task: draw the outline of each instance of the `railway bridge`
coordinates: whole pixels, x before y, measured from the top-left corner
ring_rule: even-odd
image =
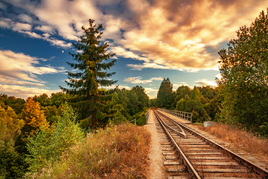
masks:
[[[236,179],[255,178],[268,178],[268,171],[245,158],[240,153],[234,152],[227,148],[221,143],[211,136],[207,136],[196,130],[191,127],[191,114],[188,113],[167,111],[159,109],[150,109],[147,114],[147,122],[146,127],[152,134],[152,144],[150,154],[151,178],[185,179],[187,178],[202,179],[202,178],[209,179],[223,179],[232,178]]]

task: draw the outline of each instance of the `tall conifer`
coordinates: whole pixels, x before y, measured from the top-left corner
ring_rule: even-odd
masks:
[[[84,33],[80,38],[77,43],[73,44],[73,45],[79,52],[74,54],[70,53],[73,58],[78,63],[71,63],[67,62],[67,64],[75,70],[74,72],[68,72],[68,80],[65,81],[71,89],[61,87],[62,90],[70,94],[74,95],[73,101],[75,105],[79,110],[82,121],[83,127],[88,128],[94,128],[101,124],[107,115],[102,111],[104,106],[105,96],[99,93],[98,86],[109,86],[117,82],[108,78],[115,74],[115,72],[109,73],[106,71],[109,69],[116,63],[116,59],[108,60],[114,56],[114,53],[110,53],[107,49],[109,46],[106,42],[102,43],[100,40],[103,33],[103,28],[102,24],[96,25],[94,24],[94,20],[89,19],[89,25],[88,29],[82,26]]]

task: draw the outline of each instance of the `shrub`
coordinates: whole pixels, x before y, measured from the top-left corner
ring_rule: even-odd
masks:
[[[26,160],[29,165],[29,171],[28,175],[35,172],[40,172],[41,169],[48,166],[50,164],[52,164],[59,159],[60,155],[67,149],[71,146],[82,140],[84,135],[83,131],[80,128],[75,122],[76,116],[74,112],[70,106],[66,103],[63,107],[61,116],[59,116],[57,121],[55,125],[47,129],[42,127],[41,130],[37,132],[35,136],[28,138],[27,149],[29,153]]]
[[[89,133],[86,138],[85,142],[77,144],[70,149],[70,151],[66,152],[56,164],[45,169],[41,175],[38,175],[38,178],[145,178],[147,157],[150,141],[150,135],[147,131],[140,127],[135,126],[131,124],[123,124],[116,126],[98,130],[94,133]]]

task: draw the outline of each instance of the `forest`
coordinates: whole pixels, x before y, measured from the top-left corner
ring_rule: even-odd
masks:
[[[197,87],[181,86],[177,89],[173,89],[173,86],[169,78],[165,78],[160,85],[156,99],[149,99],[142,86],[136,86],[129,90],[116,88],[108,90],[104,88],[117,83],[111,78],[116,72],[107,72],[116,62],[115,54],[108,52],[109,44],[100,41],[103,29],[102,25],[95,25],[94,20],[90,19],[88,28],[82,27],[84,34],[78,42],[72,45],[81,52],[71,55],[75,62],[68,65],[75,70],[68,73],[67,87],[60,87],[63,92],[55,93],[50,96],[46,94],[30,97],[26,100],[4,94],[0,94],[0,178],[12,178],[31,177],[59,160],[62,154],[72,146],[84,140],[89,133],[93,133],[106,127],[137,120],[137,125],[142,125],[146,123],[145,113],[149,107],[156,107],[189,112],[193,112],[193,123],[200,123],[209,120],[234,125],[264,137],[268,137],[268,123],[267,119],[268,95],[267,85],[268,73],[267,67],[268,45],[267,30],[268,19],[267,15],[263,11],[249,27],[241,27],[237,32],[237,38],[232,40],[227,44],[228,48],[219,50],[219,67],[221,78],[216,79],[218,86],[214,88],[209,86]]]

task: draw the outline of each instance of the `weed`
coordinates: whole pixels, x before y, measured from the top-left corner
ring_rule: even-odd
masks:
[[[94,133],[89,133],[86,138],[86,140],[73,147],[62,156],[59,162],[48,168],[39,176],[36,178],[146,178],[145,174],[148,156],[150,140],[150,133],[143,128],[135,126],[131,124],[124,124],[104,129],[100,129]]]
[[[222,139],[227,142],[233,143],[234,146],[242,149],[253,154],[264,157],[268,159],[268,139],[259,137],[260,136],[254,135],[254,134],[238,128],[238,127],[231,126],[223,124],[215,124],[215,125],[207,127],[199,126],[198,128],[202,130],[206,131]]]

